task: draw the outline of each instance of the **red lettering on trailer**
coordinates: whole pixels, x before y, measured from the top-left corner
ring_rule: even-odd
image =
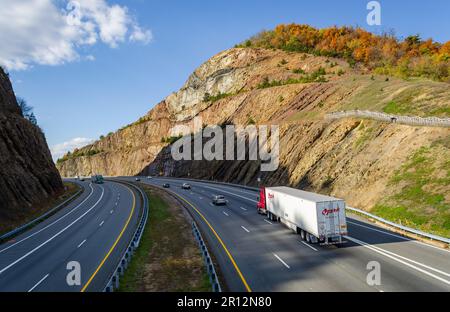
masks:
[[[268,193],[268,197],[269,199],[273,199],[274,198],[274,194]]]
[[[326,216],[330,214],[339,212],[341,210],[338,208],[334,208],[336,209],[324,209],[322,212],[322,214]]]

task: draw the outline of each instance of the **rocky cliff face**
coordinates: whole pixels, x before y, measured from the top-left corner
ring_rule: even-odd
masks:
[[[32,205],[41,203],[63,191],[61,178],[53,162],[44,136],[40,129],[24,118],[19,108],[9,79],[0,67],[0,220],[7,220],[16,214],[26,212]]]
[[[220,180],[255,185],[259,176],[265,185],[286,184],[346,198],[348,204],[370,210],[381,203],[398,204],[397,194],[413,182],[394,180],[422,149],[439,149],[439,157],[429,158],[430,166],[438,168],[444,159],[450,159],[450,129],[416,127],[365,120],[350,119],[331,122],[324,118],[326,113],[350,109],[365,109],[415,115],[448,117],[450,93],[448,84],[421,80],[409,81],[383,76],[372,76],[365,68],[351,68],[347,62],[337,59],[274,50],[237,48],[225,51],[215,56],[196,70],[181,89],[159,104],[138,122],[84,149],[102,151],[93,157],[72,157],[58,165],[64,177],[97,172],[110,175],[158,174]],[[257,161],[173,161],[166,143],[161,143],[174,125],[190,125],[194,117],[201,117],[205,125],[220,125],[232,123],[237,125],[260,124],[276,124],[280,126],[280,168],[274,172],[260,173]],[[449,183],[444,181],[435,189],[431,182],[420,186],[432,195],[443,194],[442,205],[450,205]],[[440,175],[448,174],[445,165]]]

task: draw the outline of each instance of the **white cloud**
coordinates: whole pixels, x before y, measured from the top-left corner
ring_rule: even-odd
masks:
[[[77,148],[80,148],[90,144],[94,142],[94,140],[89,138],[85,138],[79,137],[78,138],[74,138],[66,142],[61,143],[55,145],[50,148],[53,159],[55,161],[60,158],[64,156],[67,152],[72,151]]]
[[[44,65],[57,65],[86,58],[79,56],[78,50],[83,46],[91,46],[101,42],[113,48],[124,42],[141,42],[145,44],[149,43],[153,37],[150,30],[141,27],[130,13],[127,7],[109,3],[105,0],[79,0],[75,1],[61,0],[0,0],[0,63],[11,70],[21,70],[26,69],[35,64]]]

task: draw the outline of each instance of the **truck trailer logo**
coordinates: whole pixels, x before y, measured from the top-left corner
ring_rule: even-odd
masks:
[[[334,208],[336,209],[324,209],[322,212],[323,215],[326,216],[333,213],[337,213],[341,210],[338,208]]]
[[[269,193],[268,196],[269,199],[273,199],[274,198],[274,194]]]

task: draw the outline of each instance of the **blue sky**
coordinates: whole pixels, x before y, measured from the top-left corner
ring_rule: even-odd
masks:
[[[442,42],[450,40],[450,0],[421,1],[393,0],[378,1],[382,4],[382,26],[367,26],[366,21],[368,0],[324,1],[263,0],[191,1],[134,0],[122,1],[107,0],[106,5],[119,5],[134,20],[127,25],[131,30],[135,26],[152,33],[152,40],[119,40],[113,42],[106,38],[89,45],[79,44],[74,48],[79,57],[51,65],[43,65],[30,61],[26,69],[18,70],[10,69],[16,94],[26,99],[34,108],[40,125],[44,130],[50,147],[77,138],[96,138],[136,120],[172,92],[179,89],[193,70],[211,56],[240,42],[263,29],[270,29],[281,23],[306,23],[320,28],[335,25],[360,26],[374,32],[393,29],[399,37],[419,33],[424,39],[429,37]],[[54,5],[65,8],[65,1],[57,0]]]

